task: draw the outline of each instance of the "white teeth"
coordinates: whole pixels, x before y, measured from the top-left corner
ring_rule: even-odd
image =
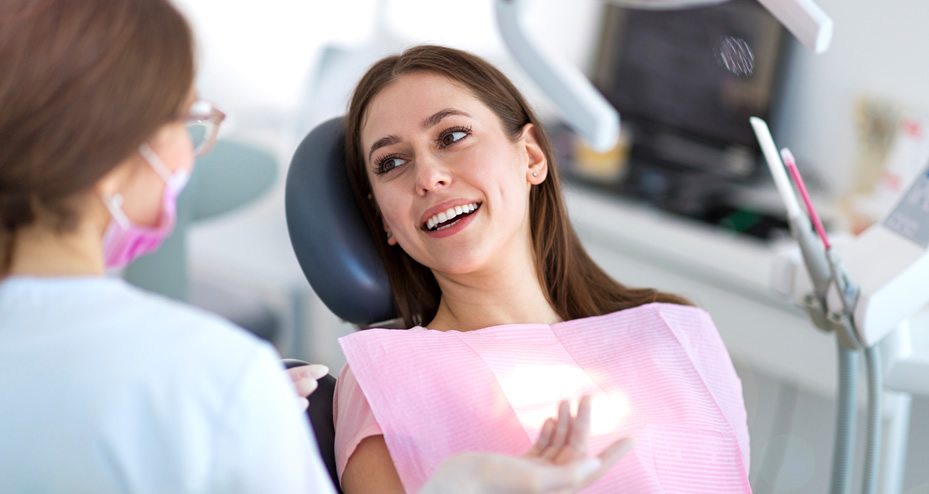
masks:
[[[453,219],[461,215],[470,213],[476,210],[478,206],[477,202],[465,205],[452,207],[445,211],[437,214],[427,220],[426,225],[427,229],[432,230],[439,224]]]

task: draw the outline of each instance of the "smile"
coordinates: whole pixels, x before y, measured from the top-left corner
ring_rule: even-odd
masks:
[[[429,231],[439,231],[449,227],[457,223],[464,218],[478,210],[482,203],[474,203],[452,207],[429,218],[422,226],[423,229]]]

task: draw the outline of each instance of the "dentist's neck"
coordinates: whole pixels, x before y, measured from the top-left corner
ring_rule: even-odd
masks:
[[[7,275],[14,276],[53,277],[84,276],[103,276],[105,272],[102,241],[103,232],[109,220],[109,214],[98,200],[87,206],[86,204],[79,209],[76,223],[72,229],[61,231],[41,220],[18,229],[13,236],[11,248],[12,259]]]
[[[13,276],[58,277],[83,276],[101,276],[106,274],[102,258],[102,244],[97,231],[88,229],[84,224],[77,231],[62,233],[40,225],[30,225],[16,231],[13,239],[11,264],[7,274]]]

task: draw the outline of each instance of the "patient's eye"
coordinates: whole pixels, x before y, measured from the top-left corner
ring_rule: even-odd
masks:
[[[441,148],[447,147],[467,137],[471,132],[471,128],[459,127],[447,129],[439,136],[439,143]]]
[[[408,161],[395,155],[389,155],[377,159],[374,164],[374,170],[376,174],[380,175],[391,171],[402,166]]]

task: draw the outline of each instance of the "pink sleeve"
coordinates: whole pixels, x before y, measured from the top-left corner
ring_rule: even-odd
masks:
[[[370,406],[348,365],[345,365],[338,376],[335,389],[335,398],[333,402],[333,414],[335,426],[335,452],[337,475],[341,479],[349,459],[360,442],[367,437],[383,434]]]

